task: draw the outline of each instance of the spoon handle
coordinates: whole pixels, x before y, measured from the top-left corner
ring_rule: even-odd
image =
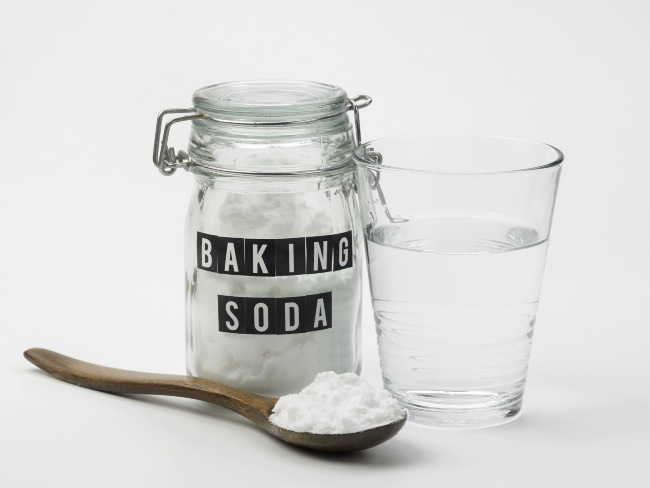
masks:
[[[60,380],[87,388],[115,393],[166,395],[201,400],[225,407],[249,419],[258,425],[263,426],[268,424],[268,417],[278,399],[253,394],[206,379],[186,376],[138,372],[107,367],[82,361],[43,348],[32,348],[24,352],[25,358],[43,370]]]

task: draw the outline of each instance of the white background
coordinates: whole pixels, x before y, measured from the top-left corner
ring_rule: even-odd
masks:
[[[650,150],[650,4],[644,1],[308,1],[48,2],[4,1],[0,7],[0,215],[0,487],[230,486],[258,480],[268,486],[623,486],[644,487],[650,484],[650,336],[647,309],[650,299]],[[350,95],[369,93],[375,102],[361,114],[364,140],[412,132],[476,132],[543,140],[564,150],[566,157],[554,222],[522,418],[509,425],[490,429],[450,432],[409,424],[395,439],[375,449],[349,456],[327,456],[287,447],[225,410],[191,401],[110,395],[70,386],[44,375],[22,358],[23,349],[39,346],[98,363],[131,369],[184,373],[183,224],[193,178],[184,171],[164,179],[151,163],[155,116],[161,108],[188,107],[195,88],[222,81],[262,78],[324,81],[344,87]],[[364,378],[374,384],[381,382],[370,307],[367,297],[364,306]],[[175,147],[186,145],[181,134]]]

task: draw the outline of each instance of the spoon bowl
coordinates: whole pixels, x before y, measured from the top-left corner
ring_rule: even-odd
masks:
[[[205,401],[225,407],[245,417],[270,434],[292,445],[320,451],[341,452],[364,450],[378,445],[393,437],[405,425],[406,417],[397,421],[359,432],[343,434],[318,434],[306,432],[297,432],[282,428],[272,423],[269,418],[278,399],[254,394],[202,378],[186,376],[139,372],[107,367],[82,361],[43,348],[32,348],[24,352],[25,358],[57,379],[83,387],[106,392],[133,394],[149,394],[182,397]]]

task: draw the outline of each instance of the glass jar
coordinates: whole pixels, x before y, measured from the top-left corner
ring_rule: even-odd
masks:
[[[193,98],[194,109],[164,111],[159,119],[154,160],[163,174],[170,174],[180,166],[192,172],[196,181],[185,223],[187,373],[211,379],[260,394],[277,396],[301,390],[321,371],[360,372],[360,338],[361,266],[359,249],[358,214],[352,157],[356,134],[347,113],[352,108],[358,124],[358,108],[370,102],[365,96],[351,101],[341,88],[319,83],[297,82],[239,82],[218,84],[197,90]],[[172,122],[192,120],[189,150],[177,154],[165,145]],[[163,115],[187,112],[165,126],[161,152],[158,143]]]

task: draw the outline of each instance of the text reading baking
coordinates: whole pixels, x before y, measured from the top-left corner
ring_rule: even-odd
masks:
[[[267,277],[325,273],[353,267],[353,257],[351,252],[352,232],[348,231],[340,234],[322,236],[279,239],[258,239],[223,237],[197,232],[197,265],[199,269],[222,274]]]

